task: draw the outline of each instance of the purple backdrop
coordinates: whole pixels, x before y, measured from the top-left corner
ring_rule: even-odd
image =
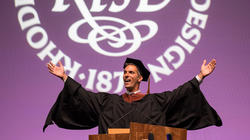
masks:
[[[249,27],[250,23],[249,11],[250,7],[250,1],[244,0],[239,1],[227,0],[214,1],[196,0],[177,0],[173,1],[163,0],[150,0],[145,4],[152,7],[145,7],[140,1],[120,0],[109,1],[105,0],[98,6],[98,0],[73,1],[47,0],[39,1],[35,0],[16,0],[14,1],[1,1],[0,9],[1,17],[1,49],[0,53],[1,61],[1,94],[0,101],[1,117],[0,139],[4,140],[29,139],[41,140],[56,139],[65,140],[72,139],[76,140],[87,139],[89,134],[97,134],[97,128],[89,130],[66,130],[51,125],[44,134],[42,131],[42,127],[49,110],[63,86],[63,82],[57,78],[49,74],[45,64],[51,60],[56,62],[59,55],[53,59],[46,54],[43,58],[46,49],[55,48],[50,52],[54,55],[61,51],[62,62],[69,65],[68,72],[85,87],[95,92],[101,90],[120,94],[124,91],[118,81],[123,62],[127,56],[141,59],[155,75],[151,75],[151,92],[157,92],[173,89],[184,82],[194,77],[199,71],[203,58],[210,60],[215,57],[217,61],[217,67],[213,74],[206,78],[200,87],[210,104],[214,107],[223,120],[223,127],[212,127],[188,132],[188,140],[223,140],[248,139],[248,128],[250,124],[249,118],[250,114],[249,91],[250,75],[249,71],[250,33]],[[168,67],[159,73],[153,66],[162,66],[157,60],[161,58]],[[128,53],[118,54],[124,52],[130,48],[135,50]],[[198,16],[201,22],[195,23]],[[146,91],[144,83],[141,90]],[[77,29],[74,33],[73,23]],[[190,19],[194,14],[197,18]],[[84,3],[89,8],[84,8]],[[154,4],[157,9],[152,9]],[[94,50],[99,47],[99,50]]]

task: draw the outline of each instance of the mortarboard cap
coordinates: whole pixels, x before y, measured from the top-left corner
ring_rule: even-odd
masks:
[[[125,64],[131,64],[131,63],[135,65],[139,71],[143,78],[142,82],[143,81],[147,81],[149,77],[150,73],[145,67],[141,61],[137,59],[129,58],[127,58],[124,64],[123,68],[124,68],[128,65]]]

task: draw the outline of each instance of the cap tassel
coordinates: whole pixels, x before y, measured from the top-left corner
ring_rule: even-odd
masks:
[[[148,85],[147,94],[151,93],[150,92],[150,75],[148,78]]]

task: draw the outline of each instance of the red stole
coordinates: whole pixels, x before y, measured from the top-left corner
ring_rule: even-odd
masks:
[[[126,93],[124,93],[123,95],[122,93],[123,100],[129,103],[131,103],[135,101],[137,101],[141,99],[146,95],[142,93],[140,93],[130,94],[130,95]]]

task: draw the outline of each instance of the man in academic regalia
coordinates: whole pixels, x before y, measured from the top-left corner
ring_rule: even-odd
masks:
[[[50,62],[48,65],[49,72],[60,78],[64,81],[64,87],[50,111],[47,117],[43,130],[45,130],[47,126],[54,123],[63,128],[70,129],[89,129],[98,126],[99,128],[99,133],[106,133],[108,128],[129,128],[129,123],[132,122],[145,123],[159,125],[182,128],[190,130],[198,129],[213,125],[220,126],[222,125],[222,121],[214,109],[208,104],[201,91],[199,85],[204,78],[214,71],[216,64],[215,58],[206,65],[206,60],[204,60],[199,74],[191,80],[185,83],[172,91],[167,91],[160,93],[147,94],[141,93],[139,89],[141,81],[147,81],[150,74],[141,61],[136,59],[127,58],[124,64],[124,71],[123,78],[125,87],[127,92],[121,95],[105,93],[95,93],[85,90],[81,85],[65,74],[63,66],[60,61],[58,67]]]

